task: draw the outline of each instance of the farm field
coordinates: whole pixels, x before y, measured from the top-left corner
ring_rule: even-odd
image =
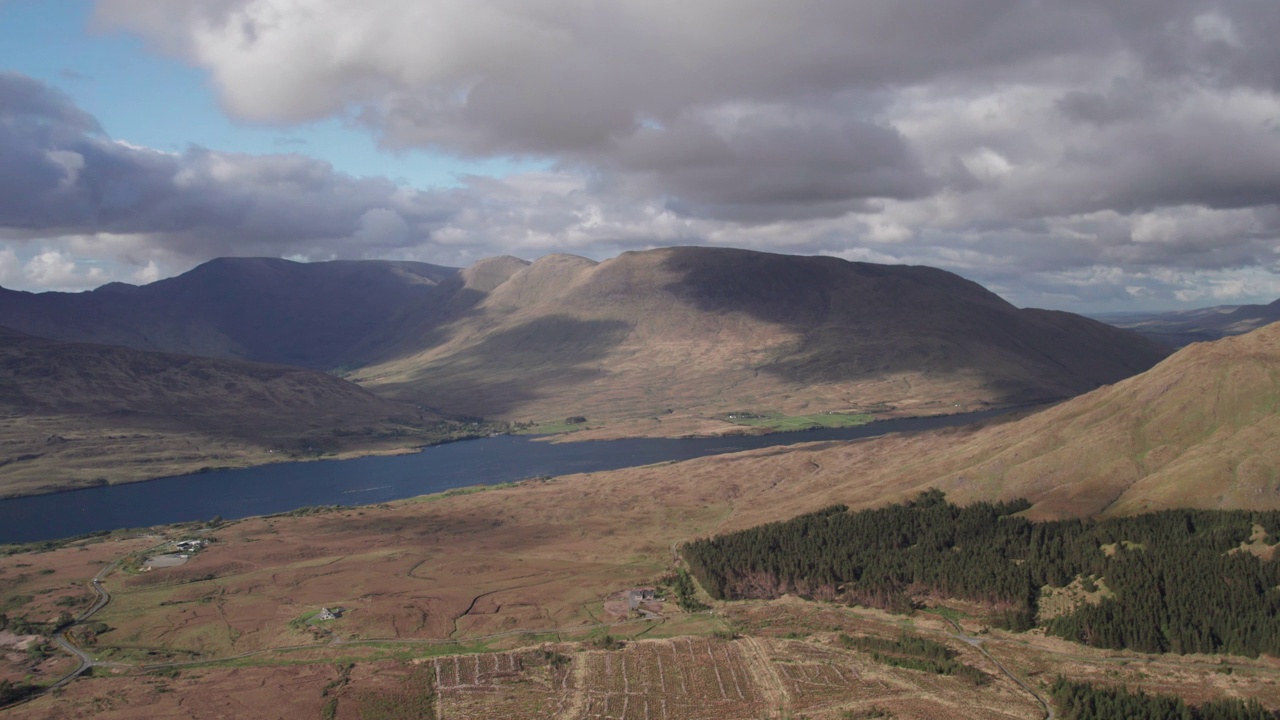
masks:
[[[269,704],[280,718],[430,717],[463,720],[503,717],[646,720],[719,720],[723,718],[804,718],[837,720],[858,716],[924,720],[939,717],[974,719],[1039,718],[1045,714],[1034,698],[1007,678],[982,652],[950,635],[941,619],[926,613],[909,618],[785,598],[779,601],[737,604],[719,609],[723,621],[738,632],[628,639],[608,650],[598,642],[542,642],[531,646],[462,653],[417,646],[316,647],[304,652],[280,652],[220,663],[149,671],[104,669],[52,696],[6,711],[6,717],[68,719],[90,715],[107,719],[240,716]],[[1217,697],[1253,697],[1273,707],[1280,701],[1280,663],[1263,659],[1122,655],[1086,649],[1056,640],[989,631],[983,645],[989,654],[1038,689],[1060,673],[1074,679],[1175,693],[1196,701]],[[891,638],[905,632],[947,644],[961,661],[990,674],[990,682],[978,687],[966,680],[885,665],[868,653],[843,648],[837,639],[846,632]]]

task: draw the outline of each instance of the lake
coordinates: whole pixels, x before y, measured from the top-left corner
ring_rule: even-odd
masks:
[[[34,542],[106,530],[221,518],[230,519],[284,512],[313,505],[367,505],[476,485],[489,485],[541,476],[553,476],[609,470],[805,442],[858,439],[896,432],[912,432],[967,424],[1008,412],[1002,409],[941,417],[885,420],[854,428],[824,429],[768,435],[678,439],[646,438],[558,443],[540,441],[530,436],[496,436],[433,446],[413,454],[334,461],[291,462],[84,489],[61,493],[0,500],[0,543]]]

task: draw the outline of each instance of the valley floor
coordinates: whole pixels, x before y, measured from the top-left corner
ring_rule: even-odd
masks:
[[[22,549],[0,558],[0,612],[35,623],[56,623],[61,613],[77,614],[95,602],[88,581],[122,560],[102,581],[112,601],[72,633],[97,664],[89,675],[3,715],[16,718],[260,717],[263,706],[284,718],[427,717],[449,718],[540,717],[676,720],[680,718],[1037,718],[1047,716],[1036,697],[1057,675],[1176,693],[1196,702],[1211,697],[1253,697],[1280,708],[1280,663],[1267,658],[1146,656],[1094,650],[1033,634],[1012,635],[988,628],[961,605],[954,610],[964,632],[928,611],[909,617],[790,598],[765,602],[712,603],[712,611],[682,612],[670,596],[675,543],[825,506],[848,480],[825,477],[819,450],[794,448],[463,491],[368,507],[313,510],[215,525],[188,526]],[[985,673],[987,684],[888,665],[841,642],[841,635],[897,638],[904,630],[948,645],[959,661]],[[5,649],[0,679],[48,684],[75,666],[64,655]],[[652,618],[618,611],[618,591],[657,586],[665,599]],[[148,569],[147,559],[193,538],[206,541],[183,565]],[[319,620],[321,608],[337,610],[337,619]],[[1016,684],[1001,665],[1032,690]]]

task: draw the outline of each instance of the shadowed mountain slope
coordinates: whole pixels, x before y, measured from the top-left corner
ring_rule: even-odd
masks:
[[[958,502],[1025,497],[1035,503],[1031,513],[1040,517],[1128,514],[1168,508],[1280,509],[1280,326],[1279,322],[1245,335],[1189,346],[1147,372],[1018,419],[909,436],[892,436],[860,442],[827,444],[737,459],[719,470],[742,478],[760,472],[764,477],[791,478],[757,502],[762,511],[740,521],[741,526],[788,517],[839,502],[861,507],[907,497],[936,486]]]
[[[180,276],[141,286],[113,283],[85,293],[28,293],[0,289],[0,324],[33,335],[59,340],[99,343],[168,352],[286,364],[328,370],[360,360],[357,354],[371,336],[387,336],[402,314],[438,298],[442,285],[456,278],[458,270],[421,263],[381,261],[343,261],[304,263],[262,258],[221,258],[204,264]]]
[[[668,411],[762,410],[795,412],[895,407],[910,411],[945,411],[959,404],[1031,402],[1074,395],[1147,369],[1168,352],[1138,336],[1072,314],[1018,309],[978,285],[953,274],[930,268],[853,263],[830,257],[801,257],[712,248],[670,248],[625,254],[602,263],[567,255],[547,256],[526,266],[504,265],[505,279],[476,294],[474,304],[425,330],[413,343],[404,341],[386,360],[360,369],[353,379],[382,394],[427,402],[446,411],[516,419],[552,418],[578,414],[602,418],[661,416]]]
[[[409,405],[382,399],[349,382],[318,372],[299,368],[132,350],[128,348],[47,340],[0,328],[0,494],[70,486],[101,478],[113,481],[170,475],[216,465],[241,465],[345,451],[386,449],[417,444],[440,419]]]

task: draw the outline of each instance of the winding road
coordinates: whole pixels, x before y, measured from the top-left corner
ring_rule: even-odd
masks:
[[[963,628],[951,618],[944,615],[938,614],[957,631],[950,636],[977,649],[1006,676],[1026,692],[1033,696],[1045,713],[1045,720],[1055,720],[1056,715],[1052,705],[1043,696],[992,656],[984,646],[984,639],[965,634]]]
[[[97,666],[107,666],[118,667],[117,663],[101,663],[73,642],[70,633],[77,626],[87,622],[111,602],[112,596],[102,583],[103,579],[121,565],[125,558],[119,558],[103,567],[88,584],[96,596],[95,602],[72,621],[59,629],[58,633],[52,638],[58,646],[77,659],[80,663],[78,667],[68,674],[47,686],[37,693],[27,696],[20,701],[0,708],[1,710],[28,702],[64,686]]]
[[[124,559],[119,559],[103,567],[88,584],[97,596],[94,604],[82,613],[58,634],[54,639],[62,648],[79,659],[80,665],[74,671],[48,686],[45,692],[61,687],[88,671],[99,663],[94,658],[72,642],[70,635],[72,629],[78,625],[88,622],[94,615],[110,603],[111,595],[102,584],[102,580],[122,563]]]

